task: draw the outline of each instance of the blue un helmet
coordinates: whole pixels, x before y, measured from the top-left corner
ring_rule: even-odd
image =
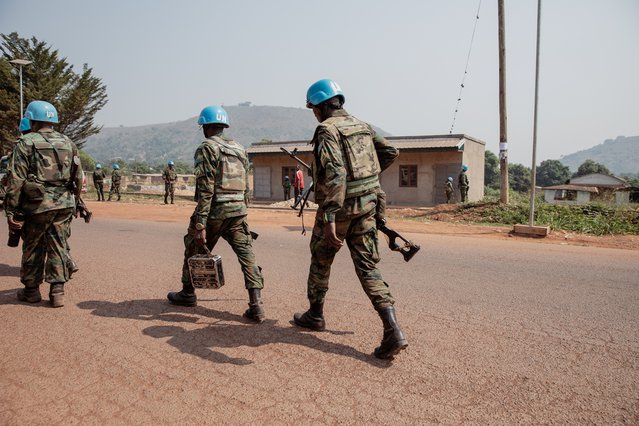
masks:
[[[30,123],[29,119],[27,117],[23,117],[21,120],[19,128],[19,131],[24,134],[25,132],[29,132],[31,130]]]
[[[174,162],[171,160],[169,160],[167,164],[167,165],[172,166],[174,165]]]
[[[307,91],[306,102],[307,108],[311,108],[327,100],[336,96],[340,96],[343,104],[345,101],[345,97],[341,88],[335,81],[328,79],[322,79],[311,85]]]
[[[48,102],[44,101],[31,101],[28,106],[25,113],[25,118],[35,121],[47,122],[55,124],[59,123],[58,118],[58,114],[56,109],[53,105]]]
[[[113,164],[113,169],[117,170],[119,169],[119,165],[117,164]]]
[[[469,168],[468,165],[464,164],[463,166],[462,164],[462,171],[466,172]]]
[[[96,169],[101,169],[102,168],[101,164],[97,163],[99,164],[96,164]]]
[[[220,124],[227,128],[230,127],[227,112],[220,106],[215,105],[211,105],[206,107],[202,110],[198,119],[198,125],[213,124]]]
[[[447,180],[451,182],[453,181],[453,178],[452,177],[448,177]]]

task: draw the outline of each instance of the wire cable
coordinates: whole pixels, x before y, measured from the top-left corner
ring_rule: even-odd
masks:
[[[482,0],[479,0],[479,2],[473,29],[469,48],[465,67],[464,72],[460,86],[458,97],[456,105],[454,112],[450,130],[448,134],[452,134],[453,129],[455,124],[457,112],[458,112],[460,103],[462,99],[462,92],[465,86],[464,85],[468,70],[469,63],[471,55],[474,39],[479,18],[479,14]]]

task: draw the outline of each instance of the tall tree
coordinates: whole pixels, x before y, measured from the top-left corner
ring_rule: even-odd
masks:
[[[523,165],[514,163],[509,165],[508,173],[509,177],[509,182],[511,189],[517,192],[521,193],[529,191],[531,186],[531,169]]]
[[[544,160],[536,169],[536,184],[540,186],[550,186],[565,183],[571,178],[570,167],[564,165],[558,160]]]
[[[0,34],[0,136],[3,150],[8,150],[18,134],[17,130],[20,116],[19,107],[19,81],[17,75],[18,70],[13,68],[9,61],[17,58],[29,60],[33,63],[23,67],[23,88],[25,107],[31,100],[44,100],[53,104],[58,111],[60,122],[56,129],[68,136],[81,148],[88,137],[99,132],[101,127],[94,124],[94,116],[107,102],[106,87],[100,78],[94,76],[92,69],[85,63],[81,72],[76,74],[72,66],[52,47],[34,37],[28,39],[20,38],[18,33]]]
[[[484,178],[485,180],[484,185],[494,189],[500,188],[500,180],[499,159],[495,154],[488,150],[485,150],[485,169]]]
[[[588,159],[583,162],[579,167],[576,173],[573,174],[573,177],[576,177],[594,173],[599,173],[608,175],[612,175],[608,168],[604,165],[600,163],[593,161],[595,160]]]

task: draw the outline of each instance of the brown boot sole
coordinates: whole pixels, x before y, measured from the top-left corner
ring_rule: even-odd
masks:
[[[379,354],[376,349],[373,355],[379,359],[392,359],[397,355],[403,350],[407,348],[408,344],[405,340],[399,342],[390,350],[384,353],[380,354]]]
[[[326,327],[325,326],[325,322],[319,323],[311,323],[303,322],[302,318],[304,314],[295,314],[294,317],[294,322],[297,326],[311,330],[316,331],[324,331]]]

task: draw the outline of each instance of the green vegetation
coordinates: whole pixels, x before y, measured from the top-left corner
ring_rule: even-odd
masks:
[[[589,159],[603,165],[617,176],[630,173],[637,173],[639,161],[639,136],[628,137],[620,136],[615,139],[610,139],[589,149],[581,151],[561,157],[560,160],[564,165],[569,166],[572,171],[576,171],[580,165]]]
[[[20,94],[19,69],[9,64],[10,60],[23,59],[33,62],[22,67],[25,107],[31,100],[44,100],[53,104],[58,111],[60,123],[55,128],[69,137],[81,148],[88,137],[98,133],[102,127],[94,125],[94,116],[107,102],[106,87],[101,80],[93,75],[93,70],[85,63],[81,72],[76,72],[71,64],[56,50],[34,37],[27,39],[21,38],[16,32],[8,34],[0,34],[0,112],[0,150],[9,151],[13,142],[17,138],[20,119]]]
[[[579,166],[577,172],[573,174],[573,178],[574,177],[582,176],[590,174],[597,173],[608,175],[612,175],[608,168],[604,165],[590,159],[587,159]]]
[[[617,234],[630,234],[639,235],[639,210],[624,206],[615,206],[598,203],[592,203],[580,205],[564,205],[550,204],[543,202],[542,197],[538,196],[535,203],[535,224],[550,225],[551,229],[598,235]],[[529,200],[522,196],[515,195],[508,206],[492,200],[459,205],[456,214],[456,219],[475,223],[498,224],[504,225],[525,224],[529,222]]]

